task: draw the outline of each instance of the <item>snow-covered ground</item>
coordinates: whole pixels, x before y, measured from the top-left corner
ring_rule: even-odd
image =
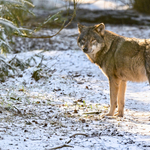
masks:
[[[127,5],[131,3],[131,1],[129,0],[76,0],[77,3],[78,1],[79,7],[79,8],[86,9],[94,10],[111,9],[125,9],[129,8],[129,5]],[[69,1],[72,1],[73,3],[73,0],[41,0],[43,1],[36,0],[32,0],[33,4],[37,7],[42,7],[47,8],[47,9],[56,7],[59,8],[64,7],[67,5],[65,4],[69,4]]]
[[[131,3],[130,0],[123,0],[125,1],[117,0],[79,0],[79,8],[85,9],[96,10],[101,10],[106,9],[104,10],[116,9],[114,10],[119,9],[127,9],[131,6],[129,5],[127,5]]]
[[[0,84],[0,150],[17,150],[46,150],[59,148],[63,145],[63,150],[117,150],[146,150],[150,149],[150,87],[147,82],[143,83],[128,83],[126,95],[125,112],[125,116],[122,118],[110,117],[112,118],[104,118],[101,116],[109,110],[109,87],[107,78],[102,73],[100,69],[89,61],[83,52],[77,48],[76,37],[77,39],[77,29],[64,29],[59,36],[53,38],[52,40],[56,41],[56,49],[61,50],[62,45],[64,44],[68,50],[58,51],[54,50],[46,51],[38,50],[16,54],[16,57],[24,62],[27,60],[31,60],[28,67],[24,71],[18,70],[18,74],[12,78],[8,78],[5,82]],[[146,38],[150,37],[150,31],[149,27],[132,27],[124,26],[120,27],[114,26],[106,26],[107,29],[116,32],[116,33],[130,37]],[[39,71],[40,75],[40,79],[36,82],[32,77],[34,71]],[[7,55],[8,61],[15,56],[15,54]],[[59,44],[61,40],[63,44]]]

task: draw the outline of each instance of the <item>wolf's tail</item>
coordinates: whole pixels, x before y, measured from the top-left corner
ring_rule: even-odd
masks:
[[[145,66],[148,79],[149,81],[149,85],[150,83],[150,44],[146,47],[145,56]]]

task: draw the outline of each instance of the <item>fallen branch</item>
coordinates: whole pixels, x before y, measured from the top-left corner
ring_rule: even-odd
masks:
[[[88,137],[90,135],[83,133],[76,133],[72,135],[71,134],[70,138],[75,137],[77,135],[82,135]]]
[[[63,145],[49,149],[47,150],[54,150],[59,149],[64,147],[68,147],[75,148],[73,146],[65,144],[63,144]]]
[[[49,149],[46,150],[54,150],[59,149],[64,147],[68,147],[75,148],[73,146],[69,145],[68,144],[73,140],[71,139],[67,142],[64,142],[66,143],[60,146],[59,146]],[[78,135],[82,135],[88,137],[90,135],[83,133],[76,133],[70,136],[70,138],[76,137],[74,136]]]
[[[90,112],[82,113],[85,115],[96,114],[100,114],[102,112],[97,111],[99,112]]]

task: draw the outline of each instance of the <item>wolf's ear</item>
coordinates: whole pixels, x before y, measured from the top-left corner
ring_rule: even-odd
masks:
[[[79,33],[81,33],[83,29],[84,26],[79,23],[77,24]]]
[[[101,24],[95,25],[95,29],[99,34],[100,32],[102,36],[104,36],[105,30],[105,25],[103,23],[99,23]]]

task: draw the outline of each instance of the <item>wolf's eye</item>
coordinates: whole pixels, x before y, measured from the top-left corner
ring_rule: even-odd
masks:
[[[85,43],[85,39],[82,39],[81,42],[84,43]]]

